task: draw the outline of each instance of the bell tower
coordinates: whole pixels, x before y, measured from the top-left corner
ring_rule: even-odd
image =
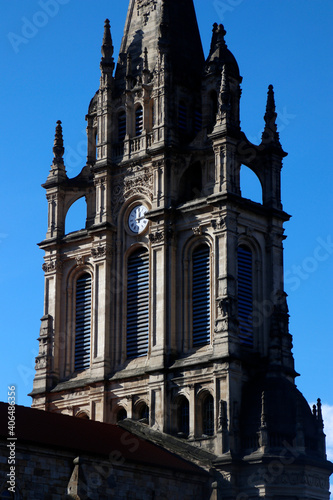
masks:
[[[237,494],[259,491],[290,499],[291,482],[286,497],[281,488],[261,478],[258,470],[288,447],[295,473],[302,475],[309,456],[326,485],[330,469],[326,458],[320,400],[312,412],[296,387],[288,309],[283,279],[283,258],[284,224],[290,217],[282,208],[280,183],[282,163],[286,155],[279,141],[273,86],[269,85],[261,144],[253,145],[241,129],[239,115],[242,78],[236,61],[226,44],[224,26],[214,24],[209,55],[205,61],[192,0],[130,0],[118,61],[115,66],[110,21],[105,20],[99,88],[89,105],[87,116],[87,161],[78,177],[68,178],[64,163],[64,141],[61,121],[56,127],[53,164],[44,186],[48,202],[48,230],[40,246],[45,252],[45,298],[32,398],[33,407],[113,423],[126,419],[136,420],[158,432],[170,434],[198,449],[203,448],[215,455],[215,470],[225,498],[236,498]],[[87,206],[85,227],[67,235],[64,221],[70,206],[83,197]],[[242,197],[240,178],[244,168],[252,169],[262,188],[261,204]],[[291,498],[328,498],[325,485],[319,496],[311,497],[303,483]],[[249,487],[249,477],[256,478]]]

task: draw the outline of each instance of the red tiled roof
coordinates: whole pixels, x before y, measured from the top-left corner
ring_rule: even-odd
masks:
[[[65,415],[43,411],[21,406],[15,406],[15,435],[19,441],[46,447],[67,449],[73,451],[76,455],[85,454],[97,455],[104,458],[114,459],[116,463],[127,461],[186,472],[198,474],[205,474],[200,468],[160,447],[142,439],[115,425],[77,418]],[[7,438],[8,434],[8,407],[7,403],[0,402],[0,436]]]

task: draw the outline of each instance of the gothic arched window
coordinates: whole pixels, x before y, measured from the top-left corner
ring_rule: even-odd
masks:
[[[213,397],[209,394],[204,398],[202,406],[202,426],[203,434],[208,436],[212,436],[214,433],[214,401]]]
[[[140,105],[136,108],[135,115],[135,134],[136,136],[140,136],[142,134],[143,128],[143,109],[141,105]]]
[[[183,435],[188,436],[189,432],[189,403],[186,397],[182,396],[179,400],[177,410],[177,427],[178,433]]]
[[[148,252],[145,250],[140,250],[133,253],[128,260],[127,289],[127,357],[132,358],[146,355],[148,351],[149,321],[149,263]]]
[[[126,131],[126,115],[125,111],[121,111],[118,115],[118,142],[120,142],[124,140],[125,139]]]
[[[211,309],[210,304],[211,300],[210,287],[210,250],[207,244],[203,244],[196,248],[192,255],[192,312],[193,346],[197,346],[210,343],[210,338]]]
[[[253,346],[253,275],[252,252],[247,246],[242,245],[238,247],[237,254],[237,261],[238,299],[238,315],[240,330],[240,334],[239,334],[241,343],[249,346]]]
[[[75,303],[76,307],[75,320],[75,371],[81,371],[87,369],[90,365],[91,328],[92,292],[92,283],[91,276],[88,272],[79,277],[76,283],[76,290]]]

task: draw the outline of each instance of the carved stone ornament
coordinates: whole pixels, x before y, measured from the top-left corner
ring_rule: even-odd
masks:
[[[202,226],[196,226],[198,227],[193,227],[192,230],[194,234],[195,235],[199,236],[202,235]]]
[[[57,271],[61,271],[63,264],[61,260],[54,260],[44,263],[42,266],[43,271],[46,273],[54,272]]]
[[[211,221],[212,227],[216,230],[221,230],[225,228],[226,226],[226,221],[224,217],[220,217],[220,218],[216,220],[212,220],[212,223]]]
[[[133,195],[142,194],[146,196],[151,200],[153,199],[153,173],[147,168],[140,165],[129,166],[123,174],[117,178],[113,185],[111,202],[112,204],[112,213],[115,220],[119,212],[121,205]]]
[[[106,248],[108,247],[100,245],[96,247],[93,247],[91,250],[91,256],[96,259],[98,258],[105,257],[106,255],[111,253],[111,251]]]
[[[84,257],[81,255],[77,255],[76,257],[75,255],[76,265],[79,266],[84,264]]]
[[[138,16],[142,15],[144,18],[145,24],[147,24],[150,14],[152,11],[156,10],[157,0],[137,0],[137,14]]]
[[[156,232],[149,235],[149,240],[153,243],[162,243],[164,240],[164,236],[165,238],[164,232],[160,231]]]
[[[214,329],[214,333],[220,333],[228,331],[228,318],[223,318],[225,319],[216,320]]]

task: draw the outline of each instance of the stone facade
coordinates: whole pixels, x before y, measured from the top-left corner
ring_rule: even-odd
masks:
[[[113,423],[125,418],[145,421],[151,429],[183,438],[186,442],[214,454],[225,499],[255,492],[266,498],[311,498],[311,486],[275,487],[265,480],[266,474],[250,488],[250,478],[264,468],[289,447],[306,462],[311,459],[326,480],[332,467],[326,460],[320,401],[312,412],[296,388],[292,341],[288,326],[289,315],[283,280],[283,257],[284,223],[290,219],[281,204],[280,181],[284,152],[277,132],[274,90],[269,85],[261,144],[251,144],[240,127],[239,112],[242,79],[236,60],[226,46],[224,26],[214,24],[209,58],[204,58],[192,0],[177,1],[130,1],[118,62],[115,66],[109,20],[105,24],[102,50],[100,87],[90,103],[87,117],[87,162],[78,177],[68,179],[63,159],[64,149],[61,121],[57,123],[51,170],[45,184],[49,213],[46,239],[39,245],[45,252],[45,300],[33,392],[33,407]],[[83,196],[87,203],[86,227],[68,235],[65,230],[66,214],[73,203]],[[262,188],[262,204],[242,197],[240,179],[244,167],[256,173]],[[293,464],[286,477],[307,477],[304,467]],[[328,498],[328,491],[322,490],[315,498]]]

